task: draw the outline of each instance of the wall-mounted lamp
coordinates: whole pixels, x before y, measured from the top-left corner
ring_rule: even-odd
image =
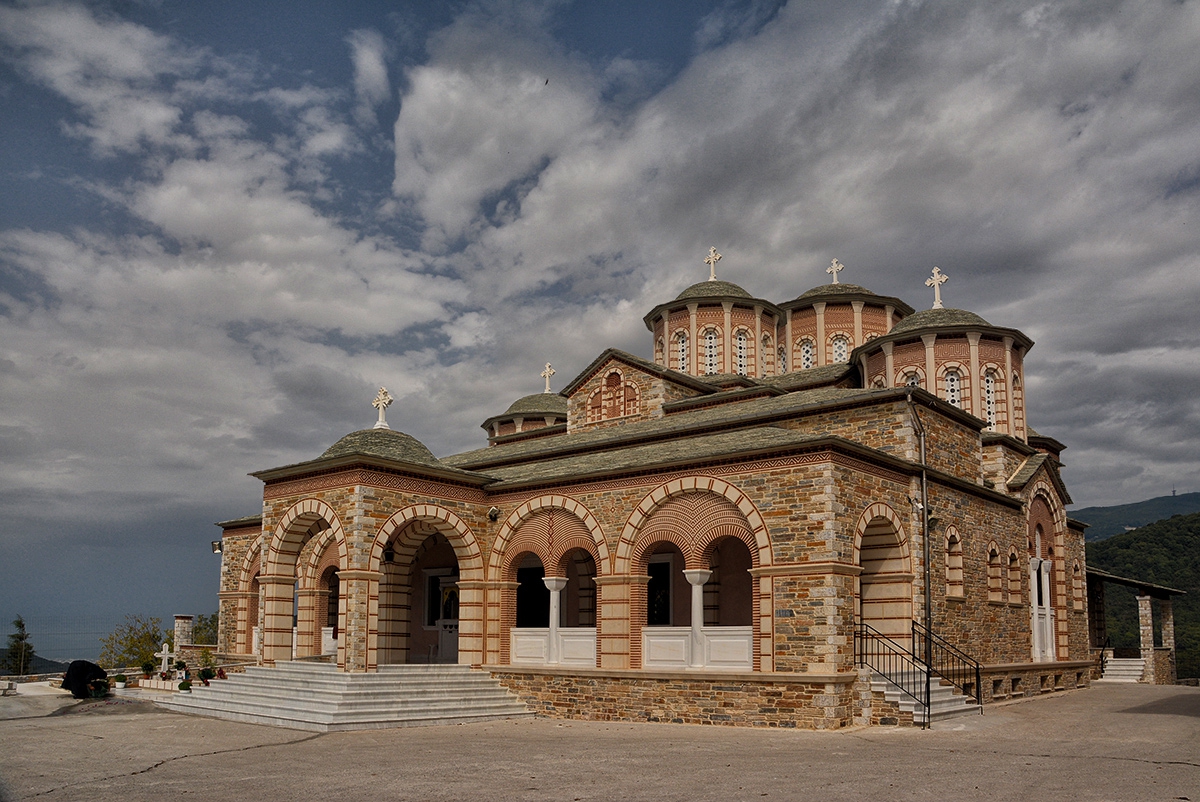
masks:
[[[494,506],[489,509],[487,513],[488,517],[491,522],[496,522],[499,517],[501,512],[499,508]]]
[[[928,517],[927,526],[930,531],[934,530],[940,522],[939,518],[935,516]]]
[[[215,540],[211,542],[212,552],[215,554],[219,554],[223,552],[223,542],[220,540]]]
[[[395,555],[394,551],[391,547],[387,547],[383,553],[383,562],[389,564],[394,562]]]

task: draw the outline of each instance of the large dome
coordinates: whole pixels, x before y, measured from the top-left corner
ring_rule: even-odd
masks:
[[[539,413],[559,415],[566,415],[568,407],[567,399],[562,394],[541,392],[522,397],[511,404],[504,414],[506,416],[513,416],[532,413]]]
[[[877,294],[859,285],[844,283],[828,284],[815,287],[801,294],[796,300],[802,300],[813,297],[836,295],[875,295]]]
[[[321,459],[353,455],[374,456],[413,464],[434,467],[445,467],[424,444],[415,438],[405,433],[389,429],[364,429],[346,435],[323,453]]]
[[[989,323],[979,315],[965,310],[942,308],[925,310],[915,313],[903,319],[889,333],[894,334],[926,328],[943,327],[964,327],[977,326],[990,327]]]
[[[736,297],[749,299],[753,297],[745,290],[739,286],[730,282],[715,280],[710,280],[697,283],[687,288],[679,294],[675,300],[677,301],[695,298],[714,297]]]

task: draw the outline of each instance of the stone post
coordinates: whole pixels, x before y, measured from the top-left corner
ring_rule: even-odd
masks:
[[[548,662],[552,664],[559,664],[561,657],[559,650],[559,625],[561,613],[561,592],[565,587],[568,580],[564,577],[544,577],[543,581],[550,593],[549,604],[549,619],[548,623],[549,629]]]
[[[1171,673],[1169,680],[1172,685],[1177,681],[1176,668],[1176,655],[1174,625],[1172,602],[1169,596],[1160,600],[1160,608],[1162,639],[1162,646],[1169,650],[1170,669]]]
[[[1137,595],[1139,619],[1141,657],[1144,661],[1144,669],[1142,682],[1154,683],[1154,648],[1152,598],[1147,595]]]
[[[194,622],[194,617],[190,615],[174,615],[174,643],[176,652],[179,652],[182,646],[193,644]]]
[[[259,581],[264,597],[262,607],[263,622],[262,629],[262,659],[264,664],[273,665],[278,661],[287,661],[292,658],[293,636],[292,620],[294,603],[295,577],[288,575],[260,575]]]
[[[339,633],[338,656],[338,667],[346,673],[364,673],[375,668],[369,664],[369,649],[368,630],[370,614],[370,599],[377,596],[379,582],[382,577],[382,572],[366,570],[340,570],[338,574],[340,586],[339,612],[344,611],[344,629]]]
[[[712,571],[703,569],[683,570],[685,577],[691,586],[691,656],[690,665],[694,668],[699,668],[705,666],[705,644],[702,630],[703,624],[703,591],[704,585],[712,575]]]

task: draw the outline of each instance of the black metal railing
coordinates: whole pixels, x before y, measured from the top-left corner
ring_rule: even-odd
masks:
[[[868,668],[917,702],[925,712],[922,717],[923,726],[927,725],[929,714],[929,704],[928,687],[925,666],[915,659],[911,650],[894,641],[865,622],[857,621],[855,628],[854,648],[856,665]]]
[[[1100,650],[1099,661],[1100,677],[1103,678],[1107,666],[1108,658],[1108,654],[1111,644],[1111,637],[1106,637],[1106,638]]]
[[[932,673],[951,683],[978,705],[982,705],[981,672],[980,664],[968,655],[934,633],[930,633],[922,623],[915,620],[912,623],[912,646],[914,656],[924,664],[926,654],[929,655],[929,666]]]

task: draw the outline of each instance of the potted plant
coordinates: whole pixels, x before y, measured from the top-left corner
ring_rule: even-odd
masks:
[[[103,698],[108,695],[109,689],[109,685],[107,679],[97,679],[88,683],[89,690],[92,698]]]
[[[127,681],[127,676],[124,674],[118,674],[113,677],[113,680],[117,689],[122,689],[126,687]]]
[[[189,680],[184,680],[179,683],[178,688],[180,693],[190,693],[192,684]]]
[[[141,664],[142,675],[144,679],[151,679],[156,665],[152,662],[147,661]]]
[[[199,673],[199,677],[204,686],[209,686],[212,679],[216,676],[216,672],[211,667],[205,667],[200,669]]]

